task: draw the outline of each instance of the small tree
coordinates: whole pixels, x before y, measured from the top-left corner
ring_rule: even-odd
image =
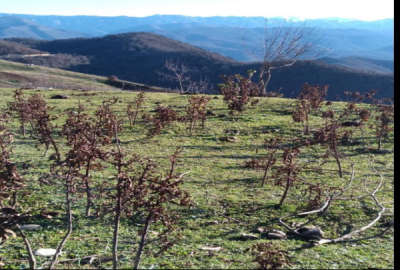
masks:
[[[29,117],[33,124],[34,133],[37,137],[40,144],[44,144],[46,148],[45,154],[46,154],[51,144],[55,152],[56,160],[58,162],[62,161],[61,160],[61,155],[58,148],[57,144],[54,139],[54,133],[53,126],[50,122],[56,118],[55,116],[50,116],[49,112],[49,108],[46,101],[44,100],[42,96],[38,94],[33,94],[35,95],[30,96],[27,101],[29,105],[29,111],[30,115]]]
[[[188,124],[188,129],[191,136],[193,131],[193,130],[196,126],[197,123],[200,119],[201,123],[201,127],[204,129],[206,119],[207,115],[207,105],[210,100],[210,98],[205,96],[190,96],[188,103],[189,103],[186,107],[186,115],[184,119]]]
[[[390,124],[393,122],[394,115],[394,111],[392,106],[386,105],[381,105],[378,107],[379,111],[379,115],[375,118],[376,122],[375,127],[376,131],[376,135],[378,143],[378,151],[380,151],[382,147],[382,143],[383,139],[388,137],[389,134],[393,129]]]
[[[17,113],[17,116],[20,123],[20,129],[24,137],[26,134],[26,123],[30,122],[31,120],[31,115],[30,111],[29,104],[25,98],[24,99],[23,91],[20,89],[16,89],[14,93],[14,101],[8,103],[8,111]]]
[[[272,70],[279,69],[294,65],[299,58],[309,55],[314,50],[314,45],[311,41],[311,37],[313,36],[313,29],[305,27],[294,27],[290,26],[284,27],[268,28],[266,19],[264,30],[263,49],[263,59],[258,78],[258,86],[260,90],[260,95],[267,96],[268,85],[272,76]]]
[[[134,126],[138,115],[140,111],[143,104],[145,97],[145,93],[143,92],[139,92],[141,93],[138,93],[135,99],[132,103],[128,103],[127,108],[127,115],[129,120],[130,126]]]
[[[78,174],[85,186],[87,203],[86,204],[86,216],[90,215],[91,206],[93,205],[90,182],[90,172],[93,170],[101,170],[102,166],[99,161],[106,160],[108,154],[105,150],[101,149],[111,142],[112,137],[108,136],[102,129],[103,123],[85,113],[84,107],[80,105],[76,111],[71,111],[63,127],[62,134],[66,136],[67,140],[67,145],[73,147],[75,152],[77,165],[79,169],[83,169],[84,173]]]
[[[171,60],[166,60],[164,66],[168,71],[172,72],[174,76],[171,78],[174,78],[179,84],[179,90],[182,95],[185,91],[185,84],[190,81],[190,77],[188,74],[188,70],[187,66],[182,63],[178,63],[174,62]]]
[[[183,179],[184,174],[175,174],[175,170],[179,148],[170,158],[170,168],[164,175],[156,171],[158,165],[152,160],[135,156],[127,160],[119,145],[116,151],[113,155],[114,159],[112,162],[117,171],[117,182],[115,199],[114,218],[113,253],[113,267],[115,270],[118,266],[118,256],[117,252],[119,227],[121,215],[124,214],[128,216],[140,216],[144,217],[144,225],[142,229],[139,233],[140,239],[133,264],[133,269],[138,269],[143,251],[146,244],[147,236],[150,226],[157,222],[161,222],[166,228],[165,232],[161,234],[165,246],[160,249],[160,253],[170,247],[174,243],[167,241],[166,235],[173,231],[173,224],[177,221],[177,217],[172,215],[169,209],[171,203],[182,206],[188,206],[190,201],[188,194],[180,189]]]
[[[263,176],[261,184],[261,187],[263,187],[268,178],[268,173],[272,168],[272,167],[276,162],[277,161],[276,157],[276,153],[278,149],[278,144],[281,140],[278,138],[273,138],[269,140],[265,140],[264,145],[264,147],[267,152],[267,154],[261,158],[257,159],[256,158],[246,162],[245,166],[251,168],[256,169],[263,170]]]
[[[151,124],[148,131],[148,135],[151,137],[160,134],[162,129],[164,128],[173,122],[179,119],[177,112],[169,107],[158,105],[156,109],[156,112],[154,116],[144,115],[143,116],[144,119]]]
[[[284,201],[286,198],[289,190],[292,185],[298,180],[297,175],[301,169],[298,165],[296,160],[297,156],[301,151],[297,148],[288,148],[284,150],[282,158],[282,166],[278,167],[275,177],[276,181],[275,182],[276,185],[285,186],[285,190],[281,197],[278,207],[282,206]]]
[[[256,71],[250,70],[248,72],[248,77],[246,78],[238,74],[229,76],[223,76],[224,83],[219,85],[221,93],[224,97],[224,101],[228,104],[228,108],[230,109],[230,114],[234,114],[234,112],[241,112],[245,110],[245,106],[249,103],[252,96],[256,96],[259,94],[259,90],[256,84],[251,80],[255,72]]]
[[[319,86],[313,86],[306,83],[303,86],[301,91],[298,97],[298,100],[296,108],[293,112],[292,117],[295,122],[302,122],[304,127],[304,134],[307,135],[309,134],[309,116],[311,112],[320,109],[328,90],[328,86],[326,85],[322,88]]]

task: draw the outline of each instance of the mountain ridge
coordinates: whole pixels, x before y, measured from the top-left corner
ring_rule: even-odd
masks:
[[[209,52],[199,48],[155,34],[139,32],[104,36],[100,38],[79,38],[49,41],[19,40],[21,44],[26,44],[33,49],[52,54],[70,55],[87,59],[86,63],[79,63],[65,67],[68,70],[105,76],[115,75],[120,79],[168,88],[177,88],[177,82],[173,80],[174,76],[165,66],[165,60],[177,63],[183,63],[187,69],[187,76],[194,82],[198,82],[203,79],[207,79],[211,85],[206,93],[218,93],[218,84],[222,82],[221,75],[244,74],[250,69],[259,70],[261,66],[260,62],[248,63],[241,63],[217,54]],[[341,98],[344,91],[349,90],[364,92],[374,89],[378,90],[379,95],[386,97],[393,97],[393,75],[381,74],[370,74],[314,61],[299,61],[291,67],[274,71],[270,84],[270,90],[279,90],[287,97],[295,97],[302,84],[306,82],[313,84],[330,85],[330,90],[327,98],[334,99]],[[19,39],[13,39],[15,43]]]
[[[0,13],[0,18],[6,19],[16,17],[24,19],[40,25],[57,28],[67,31],[74,36],[62,37],[60,38],[83,37],[95,37],[126,32],[135,32],[148,31],[158,34],[215,52],[239,61],[250,62],[256,60],[255,56],[242,51],[247,50],[251,52],[262,48],[262,40],[264,31],[265,21],[264,17],[237,17],[233,16],[221,17],[217,16],[211,17],[194,17],[179,15],[156,15],[144,17],[135,17],[121,16],[115,17],[93,16],[59,16],[55,15],[49,16],[44,15],[14,14],[8,14]],[[287,25],[299,27],[312,27],[318,30],[325,41],[320,44],[326,50],[331,52],[330,57],[342,57],[353,56],[393,60],[393,51],[380,50],[384,47],[393,46],[393,32],[394,26],[393,19],[386,19],[369,22],[356,20],[346,20],[334,18],[328,19],[311,19],[303,21],[298,21],[276,17],[268,19],[267,27],[281,27]],[[57,39],[61,36],[45,36],[41,39]],[[246,48],[242,48],[243,40],[247,40]],[[23,33],[16,37],[28,37]],[[257,54],[258,60],[263,56]],[[5,37],[0,34],[0,38]]]

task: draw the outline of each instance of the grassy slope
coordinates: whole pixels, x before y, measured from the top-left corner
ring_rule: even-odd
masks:
[[[273,208],[282,193],[282,188],[269,185],[259,188],[262,173],[243,168],[243,163],[251,157],[262,155],[263,150],[256,151],[266,138],[279,134],[290,140],[295,135],[301,135],[301,124],[293,124],[290,105],[295,101],[288,99],[265,98],[255,107],[251,108],[235,120],[228,116],[223,117],[213,116],[206,123],[207,129],[199,131],[192,137],[188,136],[184,124],[175,124],[160,135],[150,139],[145,136],[146,129],[142,121],[132,128],[128,127],[126,118],[123,132],[119,135],[123,146],[132,151],[156,159],[167,166],[167,157],[178,146],[183,146],[184,150],[177,172],[190,172],[183,187],[192,195],[195,205],[192,209],[181,212],[182,220],[179,226],[183,229],[181,241],[161,257],[154,257],[144,254],[142,267],[169,268],[253,268],[257,266],[248,248],[257,242],[272,241],[264,239],[243,241],[238,239],[242,232],[248,233],[260,226],[268,226],[283,230],[278,224],[277,217],[305,209],[300,190],[292,190],[283,208],[279,210]],[[290,268],[394,268],[393,232],[381,237],[353,243],[326,245],[307,249],[304,240],[292,239],[282,241],[272,240],[289,254],[291,263]],[[17,134],[14,159],[20,166],[24,162],[30,165],[30,170],[21,170],[29,183],[30,195],[25,200],[35,214],[43,208],[63,212],[63,201],[62,184],[40,185],[38,181],[39,173],[47,173],[49,161],[42,156],[43,148],[36,149],[32,140]],[[76,224],[71,239],[66,245],[64,255],[61,259],[82,257],[93,254],[111,255],[112,217],[107,217],[103,220],[85,218],[82,196],[77,194],[74,210]],[[313,225],[319,225],[328,237],[335,237],[347,231],[364,225],[374,218],[376,208],[371,200],[366,199],[361,201],[337,201],[325,216],[317,220]],[[357,196],[361,191],[360,187],[364,180],[367,187],[372,190],[379,179],[368,164],[368,154],[364,151],[367,146],[377,147],[370,129],[366,134],[355,134],[362,144],[340,149],[348,156],[344,162],[345,178],[349,177],[350,162],[355,162],[356,175],[353,193]],[[65,119],[65,110],[76,107],[79,101],[92,110],[105,98],[116,96],[122,101],[113,107],[124,118],[125,103],[134,99],[136,93],[119,91],[107,92],[93,92],[96,96],[82,97],[78,91],[53,90],[39,92],[46,97],[61,92],[69,95],[70,99],[60,101],[47,99],[55,107],[53,113],[61,117],[56,122],[61,125]],[[389,153],[376,155],[374,164],[386,179],[385,186],[378,196],[389,209],[387,213],[391,215],[393,204],[393,133],[384,145]],[[45,228],[37,232],[28,233],[35,249],[42,247],[54,247],[63,235],[65,228],[62,218],[33,221]],[[0,246],[0,256],[6,264],[16,268],[27,267],[27,256],[21,239],[17,238]],[[120,243],[121,267],[130,267],[134,253],[135,227],[129,226],[131,221],[123,219]],[[146,111],[154,110],[156,101],[170,105],[182,113],[188,96],[158,93],[147,93],[146,98]],[[336,166],[331,157],[324,174],[304,173],[300,176],[312,182],[323,182],[338,186],[342,183],[335,172]],[[302,164],[311,160],[318,166],[318,156],[325,150],[317,148],[300,153]],[[240,129],[239,141],[234,143],[221,141],[225,129]],[[214,113],[229,115],[220,97],[209,102]],[[93,173],[96,182],[111,181],[112,170],[106,170],[103,174]],[[12,99],[12,89],[0,89],[2,107]],[[203,246],[220,246],[223,250],[212,254],[199,249]],[[382,221],[364,235],[368,236],[381,231]],[[17,133],[18,123],[13,121],[12,130]],[[75,264],[58,267],[87,267]],[[313,125],[322,119],[312,117]],[[150,235],[155,234],[158,228],[152,227]],[[103,267],[111,267],[109,262]],[[334,106],[342,106],[341,102]]]
[[[98,76],[75,72],[35,65],[28,65],[10,61],[0,60],[0,87],[15,87],[17,88],[22,87],[35,88],[39,87],[46,88],[70,89],[87,90],[89,89],[94,90],[114,90],[119,89],[105,83],[107,78],[103,76]],[[163,91],[163,88],[149,86],[145,86],[148,89],[156,91]],[[143,84],[129,82],[125,81],[127,83],[140,86],[144,86]]]

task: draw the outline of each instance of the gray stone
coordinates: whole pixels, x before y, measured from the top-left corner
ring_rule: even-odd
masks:
[[[23,224],[25,225],[21,225],[20,228],[22,230],[31,231],[38,230],[42,228],[41,225],[35,224]]]
[[[323,237],[323,232],[319,227],[315,226],[306,226],[296,230],[296,232],[300,234],[303,237],[309,239],[322,239]]]

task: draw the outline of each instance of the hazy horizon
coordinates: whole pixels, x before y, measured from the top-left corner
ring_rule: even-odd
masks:
[[[329,1],[311,0],[296,1],[290,0],[282,0],[275,2],[271,5],[269,1],[263,0],[248,0],[244,1],[224,0],[204,0],[200,1],[184,0],[151,0],[147,1],[131,0],[116,0],[112,1],[102,0],[87,0],[83,1],[73,0],[66,1],[38,0],[33,1],[27,0],[14,0],[2,5],[0,13],[27,15],[84,16],[114,17],[118,16],[137,17],[145,17],[159,15],[172,15],[196,17],[263,17],[272,18],[277,17],[295,20],[326,19],[337,19],[371,21],[394,18],[394,1],[386,0],[377,1],[355,0],[348,1],[344,0]]]

